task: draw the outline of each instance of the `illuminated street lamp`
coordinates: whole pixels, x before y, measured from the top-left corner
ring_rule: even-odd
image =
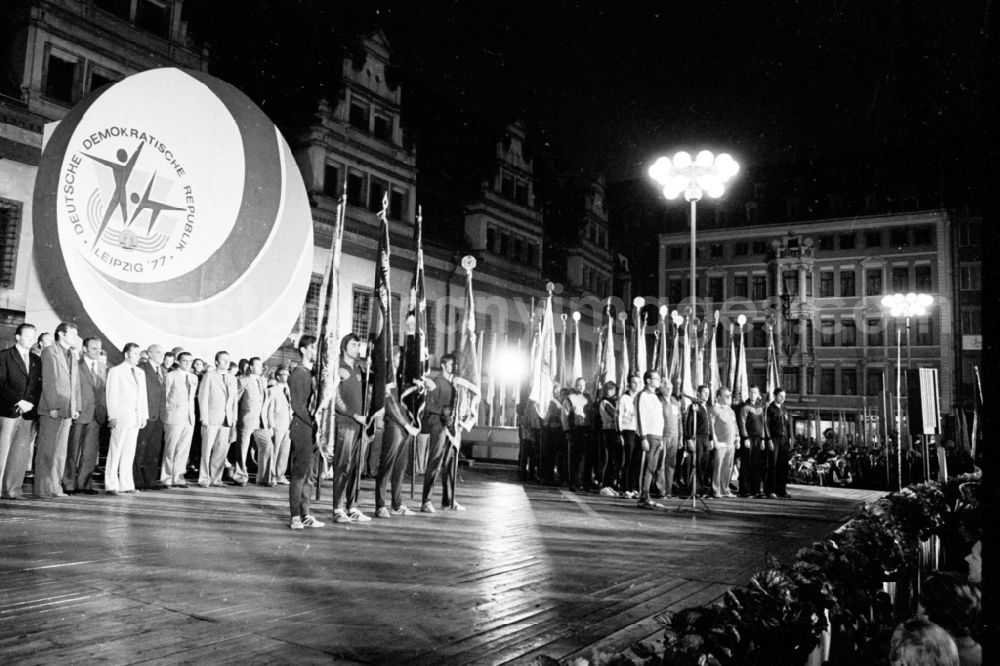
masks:
[[[907,343],[907,370],[910,365],[910,318],[924,315],[933,302],[933,297],[927,294],[918,294],[911,292],[905,295],[899,293],[884,296],[881,302],[882,306],[888,310],[890,315],[897,320],[903,317],[905,324]],[[901,341],[902,331],[897,324],[896,328],[897,338],[896,380],[897,410],[897,479],[899,490],[902,486],[902,456],[901,452],[902,436],[901,377]],[[925,468],[928,463],[925,458]]]
[[[649,176],[661,186],[664,197],[669,200],[673,200],[683,193],[685,200],[690,202],[691,249],[690,254],[690,292],[692,313],[691,320],[692,324],[696,314],[696,213],[697,202],[706,194],[713,199],[721,197],[725,191],[725,185],[739,172],[739,165],[729,154],[723,153],[716,156],[710,150],[701,150],[692,161],[691,154],[684,151],[677,152],[672,158],[660,157],[649,167]],[[697,445],[694,454],[694,468],[692,488],[692,509],[696,509],[695,502],[697,491]],[[697,411],[694,415],[694,434],[697,439]],[[690,329],[686,334],[691,335]]]

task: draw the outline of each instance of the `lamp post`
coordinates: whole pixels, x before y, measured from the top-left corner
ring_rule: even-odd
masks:
[[[907,340],[907,370],[910,364],[910,318],[916,316],[923,316],[933,302],[933,297],[927,294],[918,294],[911,292],[905,295],[899,293],[884,296],[881,302],[882,306],[889,310],[889,314],[898,322],[899,318],[904,318]],[[896,374],[897,415],[897,477],[898,489],[902,488],[902,456],[901,451],[902,431],[901,382],[902,375],[901,350],[901,342],[902,332],[897,323],[896,329],[897,345]],[[925,467],[927,462],[925,453]]]
[[[696,315],[696,215],[697,203],[706,194],[711,198],[719,198],[725,193],[725,186],[739,171],[739,164],[726,152],[715,156],[710,150],[701,150],[692,161],[691,154],[684,151],[677,152],[673,157],[659,157],[649,169],[649,176],[661,186],[664,197],[669,200],[674,200],[682,193],[690,205],[690,293],[692,313],[691,321]],[[695,500],[697,496],[697,447],[696,443],[693,461],[694,465],[691,497],[692,509],[696,509]],[[693,415],[693,435],[697,441],[697,410]]]

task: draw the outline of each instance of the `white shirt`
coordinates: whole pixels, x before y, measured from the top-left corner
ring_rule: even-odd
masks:
[[[637,400],[638,424],[637,432],[639,436],[654,435],[661,438],[665,428],[663,406],[655,392],[644,390],[639,393]]]
[[[636,431],[635,396],[629,393],[625,393],[619,398],[618,405],[618,424],[619,430],[626,431]]]
[[[712,423],[717,444],[723,446],[734,445],[738,437],[738,431],[735,414],[730,405],[715,404],[711,409]]]

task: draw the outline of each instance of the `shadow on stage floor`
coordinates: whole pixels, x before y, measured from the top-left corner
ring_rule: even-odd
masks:
[[[0,501],[0,650],[4,663],[288,663],[467,664],[523,662],[543,653],[561,659],[598,648],[615,651],[658,633],[656,614],[712,600],[762,566],[765,552],[789,559],[798,548],[835,530],[862,502],[881,496],[879,492],[792,485],[792,500],[708,500],[711,513],[675,512],[676,500],[661,512],[642,511],[630,501],[509,482],[504,476],[477,469],[462,469],[458,497],[468,510],[341,525],[332,524],[329,481],[314,512],[327,527],[293,532],[287,528],[287,487],[188,488],[121,496],[78,496],[49,500]],[[363,482],[361,509],[373,515],[372,481]]]

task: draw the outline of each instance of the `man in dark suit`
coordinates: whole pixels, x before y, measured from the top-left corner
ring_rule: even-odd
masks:
[[[761,482],[762,462],[764,456],[764,409],[759,403],[760,392],[758,386],[749,386],[749,397],[741,406],[737,415],[737,423],[740,434],[741,446],[739,453],[740,466],[739,483],[739,497],[763,497]]]
[[[23,499],[22,483],[30,460],[30,447],[33,425],[38,416],[37,409],[41,395],[42,381],[41,359],[30,351],[36,341],[37,333],[34,325],[23,323],[16,328],[14,345],[0,352],[0,499]]]
[[[164,440],[164,432],[162,418],[165,407],[165,372],[162,365],[165,351],[160,344],[152,344],[147,350],[148,358],[137,365],[145,374],[148,417],[145,427],[140,430],[137,438],[136,451],[133,467],[133,472],[136,489],[143,490],[165,488],[170,487],[160,483],[161,460]]]
[[[73,420],[70,430],[66,465],[63,480],[63,485],[67,493],[97,494],[92,488],[91,476],[97,464],[100,430],[107,420],[106,397],[106,369],[101,362],[101,340],[96,337],[88,337],[83,342],[83,355],[78,363],[80,380],[80,409],[79,416]]]
[[[764,493],[770,498],[778,497],[785,498],[790,497],[786,490],[791,433],[791,426],[790,417],[783,405],[785,398],[785,389],[778,388],[773,391],[774,400],[769,404],[765,411],[765,460]]]
[[[42,390],[39,408],[40,418],[34,462],[34,496],[44,499],[65,496],[61,485],[65,469],[69,432],[72,420],[79,416],[80,393],[79,384],[79,371],[74,352],[80,345],[76,324],[61,322],[55,331],[55,343],[41,351],[42,377]]]

